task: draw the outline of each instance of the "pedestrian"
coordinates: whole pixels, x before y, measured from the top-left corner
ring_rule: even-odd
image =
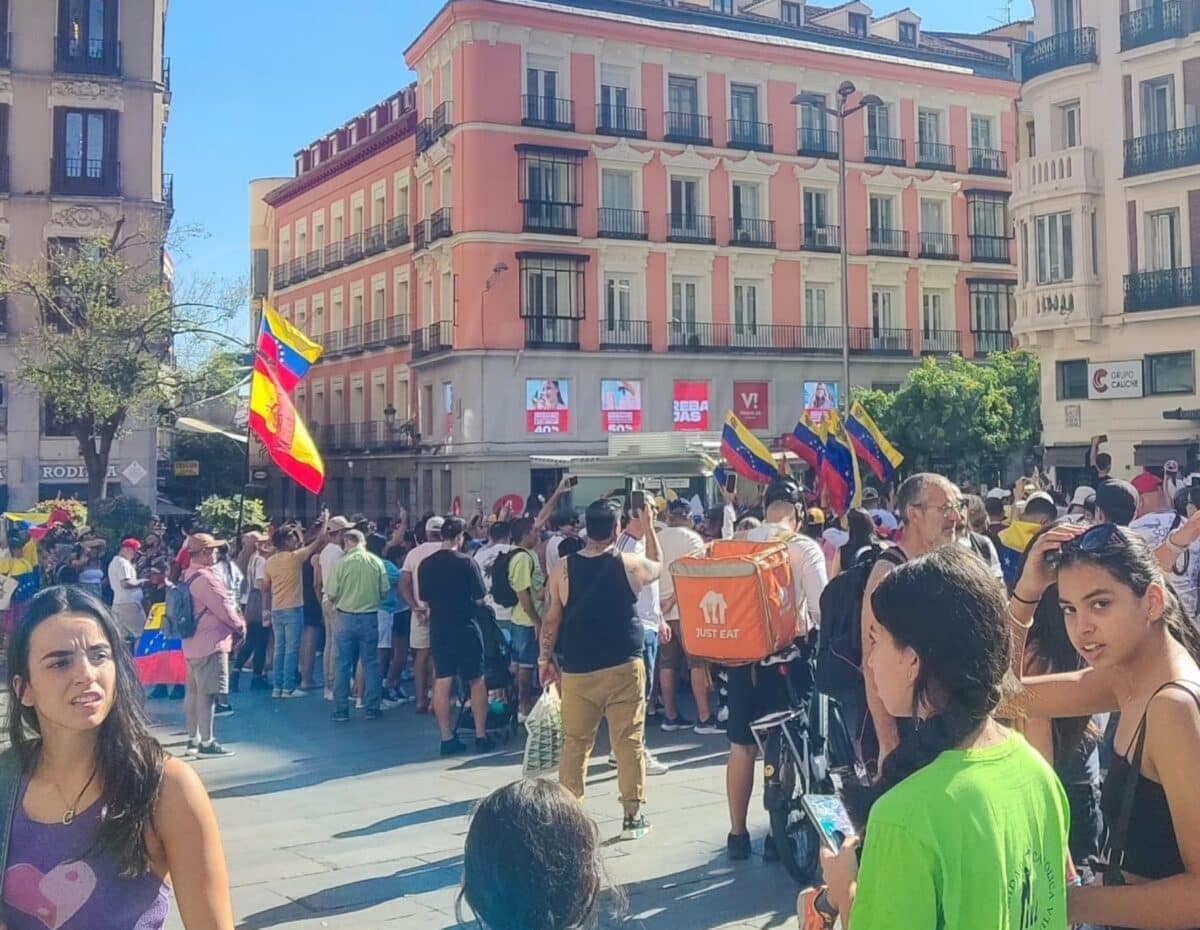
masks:
[[[601,498],[585,510],[586,548],[562,560],[548,582],[549,601],[540,636],[539,669],[543,686],[560,681],[564,740],[559,771],[561,784],[579,799],[583,799],[587,766],[601,719],[607,719],[611,742],[618,761],[618,781],[623,814],[622,838],[633,840],[645,836],[651,827],[642,810],[645,800],[644,739],[647,683],[643,659],[644,629],[636,613],[638,593],[661,576],[661,564],[638,554],[615,552],[620,505]],[[648,509],[630,515],[634,524],[651,524],[654,514]],[[652,526],[639,525],[634,528],[652,534]]]
[[[851,930],[894,928],[1065,928],[1068,809],[1063,791],[1052,770],[1022,736],[995,721],[1011,656],[1004,588],[979,557],[951,545],[894,568],[873,591],[870,633],[873,643],[867,670],[888,714],[920,721],[886,757],[874,786],[844,793],[849,813],[863,839],[846,841],[837,853],[822,853],[829,902]],[[808,920],[804,928],[834,926],[827,913],[825,921]],[[801,896],[801,907],[818,896],[811,891]]]
[[[877,535],[875,523],[866,509],[854,508],[846,513],[847,531],[847,540],[836,552],[829,573],[830,580],[836,577],[844,570],[853,566],[858,555],[865,549],[881,546],[881,541]]]
[[[333,702],[333,684],[336,678],[336,664],[338,619],[337,610],[325,593],[325,580],[330,576],[334,567],[344,554],[343,545],[343,533],[347,530],[353,528],[353,524],[343,516],[338,515],[331,518],[327,526],[327,543],[319,550],[314,576],[314,586],[320,598],[325,632],[325,643],[323,657],[324,700]]]
[[[411,699],[396,685],[388,685],[392,664],[397,661],[394,651],[396,615],[400,605],[398,588],[401,577],[400,567],[392,559],[381,556],[385,548],[378,546],[380,553],[371,551],[371,540],[367,538],[368,551],[379,558],[386,572],[388,589],[380,603],[377,615],[377,641],[379,670],[383,685],[381,699],[381,709],[388,710],[406,703]],[[403,662],[406,655],[402,653],[398,661]]]
[[[121,542],[117,555],[111,560],[108,570],[109,585],[113,593],[113,614],[128,644],[134,648],[144,629],[147,617],[143,601],[143,587],[146,583],[145,579],[139,579],[134,560],[138,558],[142,548],[140,541],[135,538],[127,538]]]
[[[545,560],[547,573],[552,572],[560,557],[559,547],[564,539],[579,538],[581,527],[580,517],[574,509],[564,509],[555,512],[549,519],[548,524],[552,534],[547,542]]]
[[[401,581],[401,596],[411,609],[410,646],[413,652],[414,680],[417,714],[430,712],[431,673],[429,614],[428,606],[421,597],[417,575],[421,564],[427,557],[441,550],[441,532],[444,522],[443,517],[431,515],[420,524],[425,538],[408,553],[402,566]]]
[[[104,539],[92,537],[86,538],[76,547],[76,556],[72,563],[77,575],[79,585],[95,597],[103,599],[103,584],[105,577],[103,562],[106,546]]]
[[[228,875],[217,820],[202,782],[189,766],[167,755],[151,733],[137,673],[114,620],[103,604],[79,588],[51,587],[36,595],[15,633],[7,656],[10,681],[9,748],[0,757],[0,802],[3,806],[7,857],[0,922],[10,930],[130,928],[163,930],[173,893],[186,930],[234,930]]]
[[[1094,522],[1098,524],[1111,523],[1120,526],[1129,526],[1137,515],[1140,502],[1139,492],[1131,483],[1118,479],[1110,478],[1097,486],[1095,498],[1095,513]]]
[[[517,598],[517,604],[511,608],[511,637],[514,664],[517,668],[518,702],[519,719],[523,722],[532,708],[535,697],[534,690],[538,651],[538,638],[544,606],[544,592],[546,577],[538,553],[540,535],[533,517],[523,516],[510,522],[514,547],[506,562],[508,583]]]
[[[300,642],[299,663],[300,691],[307,692],[315,690],[318,686],[314,680],[317,653],[321,647],[321,641],[324,637],[324,620],[322,606],[322,597],[316,587],[316,577],[318,556],[315,552],[302,562],[301,573],[303,604],[303,625]],[[315,538],[317,530],[313,529],[308,537],[310,541]]]
[[[393,616],[391,649],[392,653],[385,679],[384,703],[404,704],[416,699],[401,689],[402,678],[406,672],[410,646],[412,610],[402,596],[399,581],[395,585],[395,612]],[[402,509],[393,528],[391,537],[384,551],[384,557],[398,568],[397,576],[402,580],[402,566],[410,549],[406,510]]]
[[[264,616],[264,594],[261,585],[265,578],[265,566],[270,552],[269,537],[263,532],[251,531],[245,535],[246,544],[252,551],[246,562],[246,598],[243,614],[247,627],[246,639],[236,656],[231,674],[231,686],[234,691],[239,690],[239,677],[247,660],[251,661],[251,690],[270,690],[271,686],[264,673],[270,632],[269,618]]]
[[[440,755],[446,757],[465,752],[467,747],[457,739],[451,717],[451,698],[455,679],[460,680],[468,690],[475,730],[475,750],[480,753],[496,748],[487,731],[488,699],[485,677],[483,642],[474,618],[486,592],[481,572],[473,558],[460,550],[465,526],[460,518],[452,517],[445,520],[440,530],[441,548],[420,563],[418,587],[429,608],[429,628],[434,667],[433,706],[441,737]]]
[[[264,615],[269,616],[274,635],[274,653],[273,698],[300,698],[305,693],[299,689],[299,651],[304,619],[303,564],[324,546],[328,538],[325,528],[329,520],[327,511],[321,515],[322,529],[310,544],[301,547],[298,529],[285,527],[275,531],[272,538],[275,553],[266,561],[263,580],[259,583],[266,596],[264,603]]]
[[[240,603],[240,594],[244,587],[245,579],[237,563],[230,558],[229,546],[227,543],[216,550],[216,560],[214,569],[232,594],[240,616],[243,620],[243,630],[240,636],[235,635],[231,652],[231,658],[236,657],[245,641],[244,611]],[[230,690],[236,690],[236,668],[231,666],[229,688],[219,696],[215,710],[215,717],[231,716],[234,712],[229,700]]]
[[[382,717],[381,702],[382,683],[378,651],[378,617],[380,605],[390,586],[383,561],[366,549],[364,534],[356,528],[343,533],[345,554],[336,564],[325,583],[325,593],[338,611],[338,665],[334,694],[334,722],[349,721],[349,699],[356,668],[361,660],[363,668],[363,701],[368,721]]]
[[[490,579],[492,568],[499,556],[513,550],[511,525],[506,521],[497,520],[488,529],[488,542],[473,555],[479,567],[488,593],[485,602],[492,611],[511,646],[512,640],[512,608],[497,603],[492,596]],[[516,674],[516,663],[514,662],[514,674]],[[549,543],[546,552],[549,553]]]

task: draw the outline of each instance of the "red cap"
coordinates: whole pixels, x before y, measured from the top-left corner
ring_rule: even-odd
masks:
[[[1131,483],[1139,494],[1145,494],[1153,492],[1161,488],[1163,483],[1162,479],[1150,472],[1144,472],[1132,479]]]
[[[142,546],[141,542],[135,538],[127,538],[121,542],[121,548],[127,548],[137,552],[141,550]]]

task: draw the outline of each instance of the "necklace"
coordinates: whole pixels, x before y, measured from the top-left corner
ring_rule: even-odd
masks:
[[[95,779],[98,768],[93,768],[92,773],[88,780],[75,798],[63,813],[61,820],[63,825],[69,825],[74,821],[76,814],[77,806],[84,795]],[[65,801],[65,796],[56,781],[54,785],[60,797]]]

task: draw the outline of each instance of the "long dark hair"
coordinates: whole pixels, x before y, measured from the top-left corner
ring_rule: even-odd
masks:
[[[846,515],[848,536],[846,547],[852,547],[851,552],[877,541],[876,527],[871,516],[865,509],[855,508],[848,511]]]
[[[13,682],[19,677],[24,689],[30,678],[30,643],[32,632],[46,619],[63,613],[86,614],[100,626],[112,652],[117,676],[111,711],[100,726],[97,744],[96,772],[103,791],[103,809],[94,842],[86,856],[107,852],[115,857],[124,876],[143,875],[150,871],[150,855],[146,837],[160,793],[166,753],[150,732],[143,693],[133,661],[108,609],[101,601],[83,589],[72,586],[53,586],[38,593],[15,631],[9,646],[7,658],[12,695],[8,725],[9,738],[25,772],[32,772],[41,751],[40,727],[35,708],[25,707]]]
[[[876,620],[902,647],[912,647],[920,659],[920,669],[914,685],[912,715],[916,726],[884,761],[877,782],[868,788],[847,788],[845,801],[850,814],[860,832],[865,829],[871,805],[888,790],[963,741],[992,715],[1004,695],[1012,643],[1007,627],[1007,602],[1004,588],[979,557],[961,546],[946,546],[899,566],[885,577],[871,598]],[[922,721],[917,718],[921,708],[935,708],[933,714]]]

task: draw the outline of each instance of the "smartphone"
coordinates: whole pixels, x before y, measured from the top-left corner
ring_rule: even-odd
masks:
[[[845,841],[857,835],[841,798],[837,795],[805,794],[801,800],[803,807],[811,822],[817,830],[827,848],[833,852],[838,852]]]
[[[1097,437],[1097,441],[1100,445],[1108,442],[1108,438],[1107,434],[1101,434]]]
[[[641,490],[635,490],[631,492],[630,505],[630,512],[634,514],[640,513],[645,510],[645,492]]]
[[[571,488],[577,487],[579,480],[579,476],[569,476],[567,482],[567,486]]]
[[[724,488],[728,493],[732,494],[736,492],[737,476],[733,471],[726,473],[724,480]]]

